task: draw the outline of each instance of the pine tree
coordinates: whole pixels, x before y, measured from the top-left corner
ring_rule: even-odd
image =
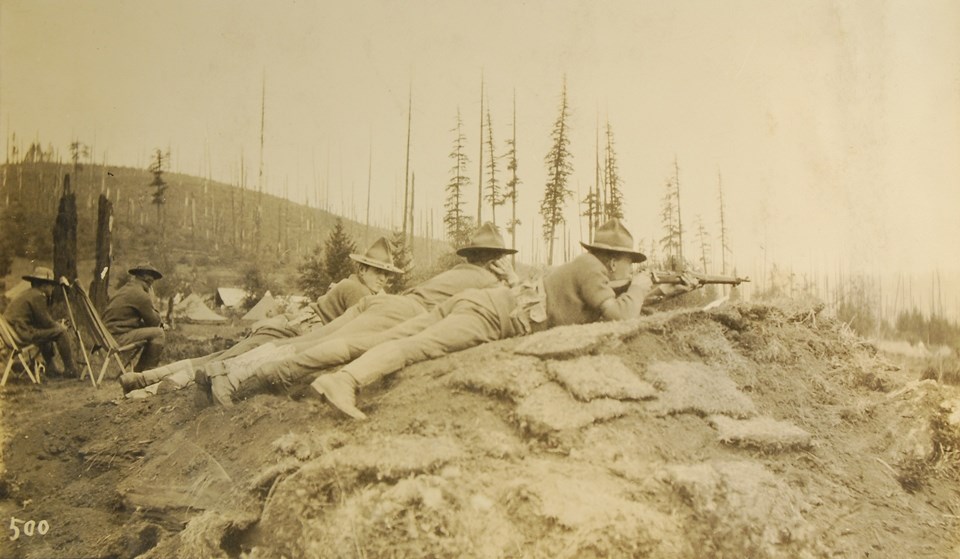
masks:
[[[353,271],[353,262],[348,255],[357,252],[356,244],[349,235],[345,232],[342,220],[338,218],[333,230],[325,242],[324,251],[324,267],[321,285],[329,286],[349,276]]]
[[[509,201],[511,209],[511,217],[507,224],[506,229],[511,235],[511,248],[516,248],[516,227],[521,224],[516,215],[516,209],[518,198],[518,187],[521,182],[517,175],[518,166],[516,146],[516,103],[514,94],[513,111],[513,134],[511,139],[507,140],[507,152],[505,155],[508,161],[507,169],[511,175],[505,186],[503,197],[504,202]]]
[[[471,220],[464,214],[463,207],[465,203],[464,196],[470,180],[466,173],[468,160],[465,143],[466,139],[463,133],[462,119],[458,108],[457,114],[456,127],[450,131],[455,133],[454,147],[448,156],[454,161],[450,169],[451,177],[446,187],[445,214],[443,219],[448,239],[456,247],[464,246],[468,242],[471,231]]]
[[[719,213],[720,236],[721,244],[721,274],[726,274],[727,269],[726,264],[726,255],[730,250],[726,240],[728,234],[725,217],[726,211],[722,185],[722,178],[718,170],[718,191]]]
[[[164,240],[163,210],[166,200],[165,192],[168,186],[163,177],[164,172],[169,166],[170,155],[169,150],[165,153],[159,149],[155,149],[154,158],[149,167],[149,171],[154,175],[154,179],[148,186],[156,189],[152,195],[152,203],[156,206],[159,242],[161,248]]]
[[[710,256],[711,246],[708,233],[703,223],[702,217],[698,215],[697,218],[697,230],[698,242],[700,246],[700,262],[702,267],[701,269],[703,273],[710,273],[708,268],[711,261]]]
[[[604,181],[607,189],[606,198],[606,203],[604,207],[605,218],[609,220],[613,218],[623,219],[623,190],[619,173],[614,145],[614,138],[612,128],[608,120],[606,127],[606,145],[604,167]]]
[[[309,298],[315,300],[324,294],[329,286],[329,281],[327,281],[324,272],[323,247],[320,243],[317,243],[312,251],[298,266],[298,275],[296,279],[297,287]]]
[[[597,220],[599,208],[599,199],[595,190],[592,188],[580,203],[584,206],[584,210],[581,215],[588,218],[588,230],[590,234],[590,239],[592,242],[592,235],[598,225]]]
[[[548,177],[543,198],[540,205],[540,214],[543,218],[543,239],[548,243],[547,265],[553,265],[554,246],[557,236],[557,228],[565,222],[563,211],[567,200],[573,193],[567,186],[568,177],[573,173],[572,155],[569,150],[568,108],[566,82],[564,77],[562,89],[560,107],[560,113],[555,122],[551,136],[554,143],[545,159],[547,165]]]
[[[391,241],[393,261],[396,267],[407,272],[412,269],[412,255],[407,244],[407,239],[401,230],[394,233]],[[409,280],[407,274],[390,274],[385,291],[389,293],[398,294],[407,289]]]
[[[491,209],[491,222],[496,226],[496,207],[503,204],[504,202],[496,176],[497,167],[492,130],[492,123],[490,111],[488,105],[486,113],[487,144],[489,159],[487,166],[489,177],[487,181],[487,192],[485,197],[486,201],[490,203]]]
[[[679,228],[677,220],[676,200],[674,183],[672,179],[667,179],[665,186],[665,193],[662,199],[661,214],[661,224],[664,230],[665,234],[660,240],[660,246],[664,254],[664,260],[663,264],[667,269],[674,270],[679,270],[681,266],[680,261],[678,244],[679,234]]]

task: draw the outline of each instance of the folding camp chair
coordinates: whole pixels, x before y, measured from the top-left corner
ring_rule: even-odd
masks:
[[[106,352],[102,366],[94,385],[99,387],[112,358],[120,368],[121,373],[127,373],[127,367],[147,343],[143,340],[120,346],[112,334],[108,331],[99,314],[85,290],[79,284],[73,283],[72,288],[78,302],[78,314],[85,324],[94,341],[91,353],[95,353],[101,350]],[[121,354],[132,352],[129,356],[126,365],[121,358]]]
[[[29,378],[34,383],[39,384],[43,370],[43,365],[37,362],[33,368],[30,364],[35,362],[39,348],[32,344],[24,344],[12,327],[1,314],[0,317],[0,349],[8,353],[0,385],[4,387],[14,364],[18,360]]]
[[[71,297],[68,288],[71,286],[67,279],[62,277],[60,283],[60,287],[62,291],[68,312],[68,317],[72,328],[76,336],[85,365],[85,369],[80,376],[81,381],[88,374],[95,388],[97,387],[96,381],[93,375],[88,354],[80,331],[80,327],[78,323],[70,302]]]

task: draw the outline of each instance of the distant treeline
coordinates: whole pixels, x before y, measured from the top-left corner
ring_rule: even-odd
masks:
[[[338,216],[322,209],[297,204],[283,198],[198,177],[166,172],[162,175],[167,185],[164,204],[156,204],[150,186],[155,177],[149,170],[84,163],[58,163],[36,156],[2,165],[0,176],[0,278],[9,273],[10,262],[14,256],[49,265],[53,252],[52,232],[60,197],[64,193],[65,176],[70,174],[70,187],[77,199],[77,260],[93,260],[95,251],[98,198],[103,195],[113,204],[113,263],[119,267],[148,259],[171,273],[170,287],[186,278],[200,281],[212,270],[216,276],[202,282],[216,288],[224,275],[239,279],[252,266],[261,267],[269,275],[282,276],[278,281],[291,283],[298,265],[322,243],[334,228]],[[343,219],[343,228],[361,247],[382,235],[392,239],[393,231]],[[413,260],[426,265],[451,249],[446,243],[414,237]]]

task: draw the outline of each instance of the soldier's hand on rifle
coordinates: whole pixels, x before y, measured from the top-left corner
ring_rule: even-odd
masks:
[[[654,286],[653,279],[651,273],[646,271],[642,271],[633,275],[630,281],[631,289],[643,294],[649,293]]]
[[[661,284],[659,287],[661,294],[664,298],[674,297],[693,290],[700,287],[700,282],[696,276],[690,273],[685,272],[680,275],[680,282],[673,284]]]
[[[69,287],[70,286],[70,282],[69,281],[65,276],[61,276],[59,279],[59,284],[65,287]]]

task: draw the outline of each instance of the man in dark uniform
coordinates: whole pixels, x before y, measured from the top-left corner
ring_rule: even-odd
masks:
[[[103,320],[106,327],[121,346],[143,340],[147,342],[135,367],[134,371],[144,371],[154,367],[158,364],[164,345],[165,336],[162,327],[162,320],[152,301],[152,284],[163,277],[161,272],[148,263],[142,263],[132,268],[127,272],[134,277],[113,295],[103,314]]]
[[[38,346],[45,360],[47,373],[62,376],[79,376],[74,359],[66,327],[52,318],[49,312],[49,300],[57,284],[52,270],[45,267],[36,267],[33,273],[22,277],[31,283],[31,288],[13,299],[4,313],[4,317],[24,344],[33,344]],[[54,361],[54,345],[59,352],[64,369],[57,368]]]

